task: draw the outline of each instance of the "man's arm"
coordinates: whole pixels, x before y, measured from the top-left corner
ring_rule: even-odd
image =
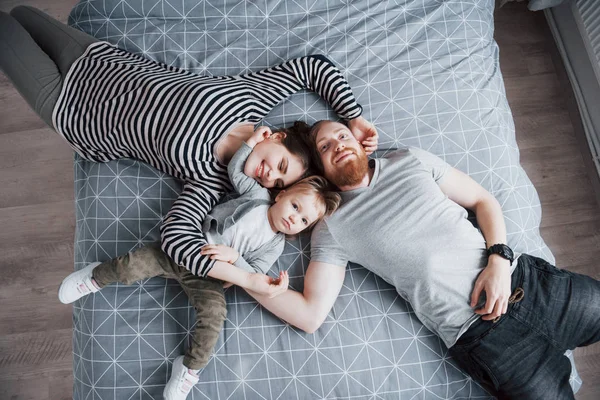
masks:
[[[313,333],[321,326],[334,304],[343,285],[345,274],[345,267],[319,262],[310,262],[305,275],[303,294],[289,289],[276,297],[270,298],[247,290],[247,292],[263,306],[277,316],[292,325],[308,333]]]
[[[506,228],[501,207],[495,197],[470,177],[462,172],[454,168],[449,168],[439,183],[441,189],[450,199],[463,207],[471,210],[475,213],[478,224],[486,241],[488,247],[498,243],[506,244]],[[482,319],[491,320],[506,313],[511,289],[510,262],[495,254],[489,257],[487,266],[477,278],[471,298],[471,308],[476,305],[482,291],[486,292],[486,305],[474,312],[483,315]]]

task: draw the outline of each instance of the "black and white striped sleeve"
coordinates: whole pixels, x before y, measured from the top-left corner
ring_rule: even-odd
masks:
[[[272,108],[282,100],[303,89],[314,91],[322,97],[341,118],[348,120],[360,116],[363,108],[358,104],[348,83],[337,67],[326,57],[322,55],[312,55],[289,60],[279,65],[260,71],[241,76],[240,78],[250,81],[256,89],[255,95],[263,100],[268,107]],[[259,88],[269,89],[264,91]]]
[[[215,260],[211,260],[209,256],[200,255],[202,247],[208,243],[202,229],[202,225],[207,213],[211,210],[224,194],[224,190],[219,190],[205,185],[187,182],[184,186],[182,193],[174,203],[160,229],[162,239],[161,244],[162,250],[178,264],[184,267],[197,276],[205,277],[214,265]]]

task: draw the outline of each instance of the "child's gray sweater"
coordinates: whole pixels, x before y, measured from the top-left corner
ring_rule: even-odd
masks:
[[[214,240],[216,244],[227,244],[219,241],[226,230],[232,227],[240,221],[242,217],[257,206],[273,204],[268,189],[264,188],[253,179],[244,174],[243,170],[247,159],[253,149],[244,142],[228,165],[228,174],[234,189],[240,196],[226,202],[216,205],[207,216],[203,225],[204,232],[208,232],[208,236]],[[234,265],[249,272],[266,273],[276,261],[282,253],[285,245],[285,235],[279,232],[272,239],[258,248],[240,255]]]

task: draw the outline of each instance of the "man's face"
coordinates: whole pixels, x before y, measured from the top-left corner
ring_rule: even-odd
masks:
[[[315,145],[323,166],[325,177],[340,188],[356,185],[360,183],[368,172],[368,160],[363,148],[356,140],[349,129],[341,123],[330,121],[322,123],[317,134]]]

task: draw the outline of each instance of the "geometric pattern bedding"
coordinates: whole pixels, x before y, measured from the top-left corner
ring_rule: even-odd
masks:
[[[301,0],[223,1],[155,0],[92,0],[79,3],[70,14],[68,24],[134,53],[204,75],[232,75],[262,69],[295,57],[318,53],[327,55],[344,73],[364,109],[364,116],[376,124],[380,137],[380,154],[405,145],[422,147],[469,174],[497,197],[504,209],[509,243],[514,249],[555,261],[538,233],[541,211],[537,193],[519,163],[512,116],[506,100],[498,59],[498,48],[493,39],[493,2],[420,0],[390,1]],[[227,289],[228,316],[215,350],[189,399],[434,399],[491,398],[484,390],[456,368],[441,340],[423,327],[408,304],[388,284],[359,266],[350,264],[340,296],[322,327],[312,336],[295,329],[265,311],[240,288]],[[183,353],[193,327],[194,313],[177,282],[156,278],[130,285],[112,285],[74,304],[74,399],[160,399],[174,358]],[[99,164],[75,157],[76,220],[75,268],[114,257],[159,238],[158,225],[181,189],[180,183],[145,164],[128,159]],[[336,116],[315,94],[302,91],[282,103],[269,114],[265,123],[278,126],[300,119],[310,122]],[[289,270],[291,288],[301,290],[310,252],[309,236],[303,235],[287,242],[284,253],[270,271]],[[575,371],[570,381],[577,390],[581,383]]]

